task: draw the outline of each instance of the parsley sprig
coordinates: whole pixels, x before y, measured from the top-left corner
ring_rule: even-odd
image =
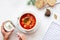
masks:
[[[35,0],[30,0],[28,3],[29,6],[30,4],[35,5]]]

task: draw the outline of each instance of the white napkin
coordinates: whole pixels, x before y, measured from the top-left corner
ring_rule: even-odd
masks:
[[[60,40],[60,25],[56,23],[52,22],[47,31],[43,38],[43,40]]]

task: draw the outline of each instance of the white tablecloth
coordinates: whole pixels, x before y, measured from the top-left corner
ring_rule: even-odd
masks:
[[[39,27],[38,30],[34,33],[29,35],[28,34],[25,34],[27,38],[27,40],[42,40],[42,38],[49,26],[52,21],[55,21],[58,22],[60,24],[60,4],[59,5],[57,5],[52,8],[50,7],[47,8],[50,9],[52,13],[50,17],[45,17],[44,13],[45,14],[46,8],[43,8],[39,10],[37,8],[31,5],[29,6],[27,5],[27,2],[28,0],[0,0],[0,27],[2,25],[2,22],[4,22],[4,21],[9,20],[13,21],[14,24],[15,24],[15,26],[17,26],[17,18],[18,18],[18,16],[20,16],[20,14],[22,14],[23,12],[32,11],[32,12],[35,12],[38,18],[39,22],[38,26]],[[17,38],[16,33],[18,32],[15,30],[12,35],[11,35],[10,40],[18,40],[18,38]],[[54,13],[58,15],[58,19],[56,21],[53,16]],[[1,35],[1,32],[0,32],[0,40],[3,39],[3,37],[1,37],[2,35]],[[58,0],[59,3],[59,0]],[[1,31],[1,30],[0,31]]]

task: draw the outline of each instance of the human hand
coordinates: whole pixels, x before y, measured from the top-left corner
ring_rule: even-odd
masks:
[[[17,33],[19,40],[26,40],[26,36],[25,35],[21,33]]]
[[[1,27],[1,31],[3,35],[4,39],[4,40],[8,40],[13,31],[13,30],[9,32],[7,32],[4,28],[4,26],[5,22],[4,22]]]

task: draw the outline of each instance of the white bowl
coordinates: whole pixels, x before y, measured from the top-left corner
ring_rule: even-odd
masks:
[[[20,14],[19,18],[18,16],[18,25],[20,26],[16,27],[21,31],[26,33],[27,32],[31,33],[31,32],[35,31],[38,27],[37,24],[38,26],[38,21],[37,17],[35,13],[33,14],[33,12],[24,12],[23,14]],[[21,26],[19,22],[22,15],[24,15],[26,13],[31,13],[31,14],[35,16],[36,20],[36,23],[33,28],[29,29],[30,30],[25,29],[22,27]]]
[[[6,31],[10,31],[14,30],[14,26],[11,21],[7,20],[9,21],[5,21],[4,28]]]

